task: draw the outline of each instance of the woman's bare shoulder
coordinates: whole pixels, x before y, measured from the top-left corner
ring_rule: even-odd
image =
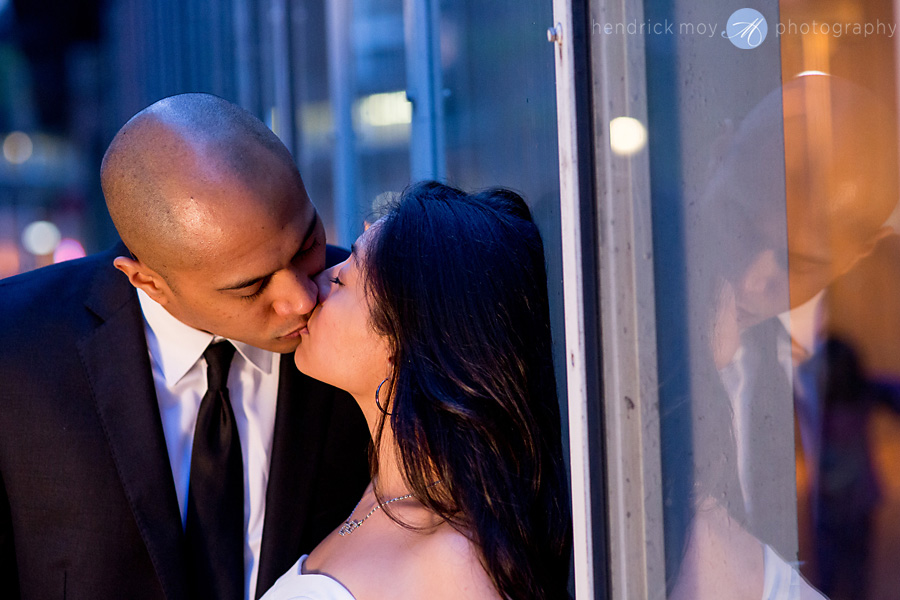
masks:
[[[308,572],[315,572],[327,575],[339,581],[360,600],[390,597],[436,600],[456,600],[460,598],[479,600],[501,600],[481,562],[479,550],[467,537],[446,523],[426,525],[419,528],[405,528],[386,519],[371,523],[368,531],[361,528],[350,538],[338,538],[333,534],[311,554],[305,566]]]
[[[412,597],[430,598],[435,600],[464,598],[482,600],[497,600],[501,598],[482,564],[479,550],[468,537],[444,522],[432,532],[423,536],[417,541],[416,548],[410,554],[409,566],[417,576],[410,578],[416,588]]]

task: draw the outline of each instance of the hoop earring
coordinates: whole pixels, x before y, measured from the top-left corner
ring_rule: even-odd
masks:
[[[391,413],[384,409],[380,404],[379,398],[381,387],[389,380],[386,377],[379,385],[377,389],[376,388],[375,399],[376,405],[383,414],[390,417],[392,413]]]

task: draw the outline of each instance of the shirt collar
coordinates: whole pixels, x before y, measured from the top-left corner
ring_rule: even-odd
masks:
[[[789,334],[793,343],[797,344],[810,356],[814,353],[820,336],[822,314],[821,309],[825,292],[824,288],[802,305],[779,314],[778,317],[785,329]]]
[[[176,384],[197,362],[210,343],[224,338],[194,328],[182,322],[170,314],[165,308],[139,289],[137,291],[140,304],[147,327],[147,343],[151,358],[159,368],[169,387]],[[228,339],[238,351],[253,367],[266,374],[271,373],[273,357],[274,353],[237,341]]]

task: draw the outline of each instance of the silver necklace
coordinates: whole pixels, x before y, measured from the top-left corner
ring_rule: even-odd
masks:
[[[351,514],[341,527],[338,532],[340,536],[345,536],[350,534],[360,527],[370,516],[382,506],[398,501],[413,497],[413,493],[397,497],[382,503],[378,503],[361,519],[355,521],[352,517],[362,500],[359,501],[351,513]]]

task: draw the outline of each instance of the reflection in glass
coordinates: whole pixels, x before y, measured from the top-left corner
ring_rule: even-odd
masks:
[[[818,94],[818,102],[831,102],[833,114],[808,135],[810,144],[836,148],[837,155],[827,172],[809,167],[807,179],[798,181],[794,187],[807,186],[853,207],[854,213],[821,218],[799,233],[791,244],[820,250],[816,252],[800,252],[791,267],[792,303],[816,290],[801,285],[812,273],[823,270],[817,263],[828,262],[827,287],[791,315],[792,337],[799,342],[794,353],[794,396],[799,438],[797,446],[797,485],[801,571],[831,599],[892,598],[900,587],[900,573],[892,566],[900,536],[896,515],[900,500],[895,482],[900,455],[894,442],[898,429],[896,383],[900,377],[897,346],[900,335],[895,309],[900,299],[900,239],[896,236],[897,164],[896,36],[887,31],[896,27],[894,2],[801,1],[781,4],[781,22],[792,26],[782,38],[782,68],[785,80],[804,72],[825,72],[835,79],[851,82],[866,99],[838,109],[840,93]],[[872,32],[864,36],[847,27],[835,31],[834,23],[859,24]],[[795,192],[788,181],[788,201]],[[822,29],[824,22],[833,26],[829,33]]]
[[[654,204],[660,356],[660,388],[665,490],[667,573],[671,598],[723,597],[769,598],[780,591],[791,597],[818,597],[818,592],[801,577],[798,552],[798,513],[816,534],[818,573],[804,565],[803,573],[832,597],[863,597],[879,487],[876,460],[868,445],[869,415],[880,405],[892,404],[890,390],[868,378],[856,348],[833,333],[836,322],[848,323],[835,309],[836,288],[886,247],[897,248],[891,222],[897,202],[896,112],[891,102],[864,86],[818,68],[786,73],[783,86],[760,86],[773,77],[730,79],[723,92],[689,76],[679,82],[678,93],[712,104],[742,91],[759,99],[742,111],[736,106],[715,131],[701,123],[693,106],[664,109],[651,98],[651,155],[656,152]],[[699,63],[668,65],[677,73],[716,72],[696,45]],[[649,62],[666,72],[655,42],[648,41]],[[681,152],[675,159],[661,156],[662,148],[675,141]],[[678,128],[653,125],[673,112]],[[795,477],[795,445],[802,459]],[[798,508],[797,480],[803,494]],[[713,111],[725,112],[717,102]]]

